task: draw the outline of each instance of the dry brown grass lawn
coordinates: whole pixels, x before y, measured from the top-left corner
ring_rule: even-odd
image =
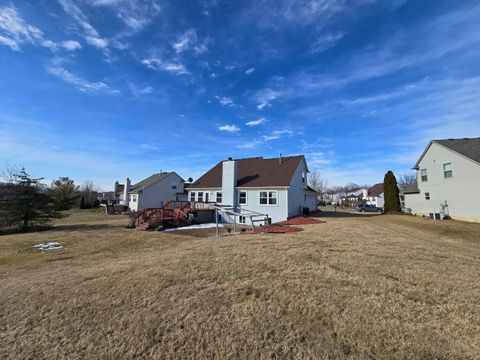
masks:
[[[246,235],[218,238],[194,238],[175,233],[136,232],[123,228],[127,218],[101,215],[91,212],[76,212],[72,217],[61,220],[55,230],[41,233],[0,236],[0,357],[40,359],[131,358],[298,358],[326,359],[341,358],[360,359],[364,358],[479,359],[480,353],[480,225],[455,222],[432,222],[419,218],[400,216],[381,216],[329,217],[326,224],[306,225],[303,232],[281,235]],[[60,241],[66,245],[65,249],[43,253],[30,247],[44,241]]]

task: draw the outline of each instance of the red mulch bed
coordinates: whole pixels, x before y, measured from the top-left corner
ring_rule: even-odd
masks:
[[[297,217],[289,219],[286,221],[280,222],[280,224],[285,225],[300,225],[315,224],[326,223],[326,221],[315,219],[307,217]]]
[[[263,226],[255,229],[254,233],[286,233],[302,231],[302,230],[303,229],[294,227],[281,225],[273,225],[269,226]]]

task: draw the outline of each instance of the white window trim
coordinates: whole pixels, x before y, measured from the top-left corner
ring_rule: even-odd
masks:
[[[220,204],[224,203],[223,202],[223,194],[222,191],[216,191],[215,194],[215,202],[216,202]],[[218,202],[218,194],[221,194],[221,199],[222,201],[220,202]]]
[[[262,190],[258,191],[258,206],[265,207],[278,207],[279,205],[279,195],[278,190]],[[266,192],[267,194],[267,204],[261,204],[260,201],[260,193],[262,192]],[[269,198],[268,193],[271,192],[275,192],[276,204],[269,204]]]
[[[247,206],[248,204],[248,191],[244,190],[239,190],[238,193],[238,205]],[[240,203],[240,193],[241,193],[244,192],[245,194],[245,203]]]
[[[448,179],[452,179],[453,177],[453,167],[451,162],[447,162],[442,165],[443,175],[443,176],[445,180]],[[446,164],[450,164],[450,170],[447,171],[450,171],[452,175],[450,177],[446,177],[445,174],[446,173],[445,169],[445,165],[448,165]]]
[[[428,182],[428,170],[425,168],[421,169],[420,170],[420,176],[421,182]],[[423,178],[422,171],[425,170],[425,175],[427,179],[425,180],[423,180]]]
[[[197,194],[197,201],[199,202],[204,202],[205,197],[204,196],[205,192],[203,191],[198,191]],[[202,200],[200,201],[200,193],[202,193]]]
[[[197,197],[196,199],[197,193],[193,191],[191,193],[190,191],[189,197],[189,201],[194,201],[196,201]],[[193,196],[193,200],[192,199],[192,194]]]

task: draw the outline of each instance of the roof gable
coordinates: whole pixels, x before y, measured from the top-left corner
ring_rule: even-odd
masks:
[[[374,185],[369,189],[368,190],[368,196],[375,197],[379,196],[380,195],[384,192],[384,184],[382,183],[378,183]]]
[[[461,155],[466,158],[479,164],[480,164],[480,138],[465,138],[461,139],[454,139],[432,140],[427,146],[420,157],[415,164],[414,169],[419,169],[419,164],[433,143],[435,143],[449,150]]]
[[[237,159],[237,187],[255,187],[278,186],[289,186],[293,176],[300,163],[304,161],[306,167],[306,163],[303,155],[296,156],[267,159],[260,157],[241,159]],[[191,188],[222,188],[222,160],[203,175],[189,187]]]
[[[179,177],[182,182],[184,180],[174,172],[164,172],[160,173],[154,174],[147,178],[131,186],[130,191],[131,192],[138,192],[145,188],[154,184],[169,177],[171,175],[175,175]]]

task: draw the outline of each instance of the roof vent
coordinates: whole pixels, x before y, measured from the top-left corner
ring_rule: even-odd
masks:
[[[231,161],[234,159],[232,157],[228,157],[228,160]]]

